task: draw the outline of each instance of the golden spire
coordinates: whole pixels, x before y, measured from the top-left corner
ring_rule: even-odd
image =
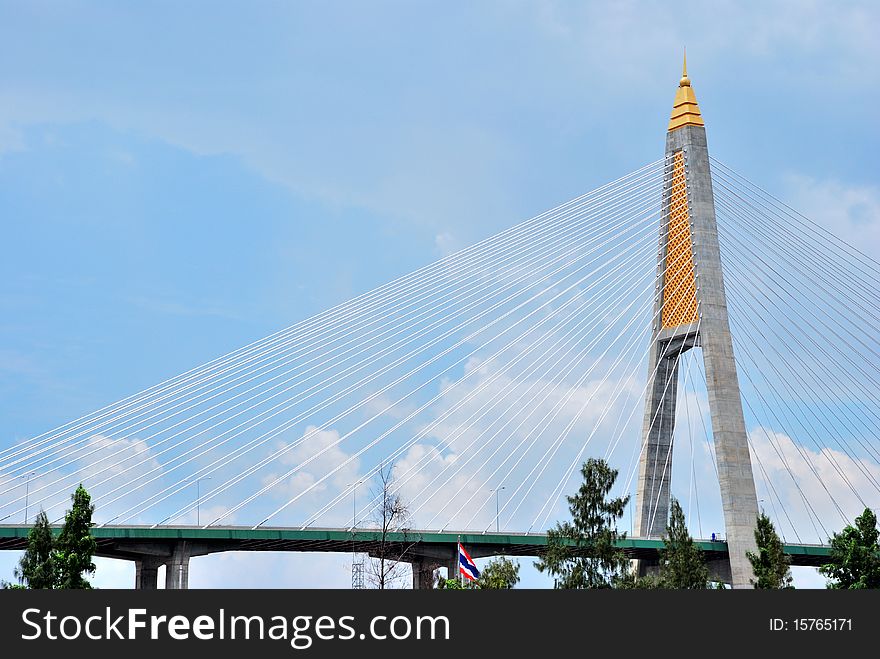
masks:
[[[687,125],[705,126],[689,79],[687,73],[686,51],[685,50],[682,76],[679,83],[668,128],[668,132]]]

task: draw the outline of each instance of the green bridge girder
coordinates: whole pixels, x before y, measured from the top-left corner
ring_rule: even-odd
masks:
[[[316,528],[239,527],[229,526],[208,528],[188,526],[97,526],[92,529],[98,545],[98,556],[134,560],[151,553],[164,554],[176,543],[186,540],[195,550],[194,555],[230,551],[338,552],[374,552],[381,538],[379,531],[366,529]],[[543,533],[492,533],[413,530],[388,534],[386,541],[400,549],[407,548],[416,553],[433,550],[454,551],[454,545],[460,540],[474,557],[501,555],[522,556],[540,556],[547,546],[547,535]],[[792,565],[816,566],[826,562],[831,548],[825,545],[785,544],[783,549],[792,559]],[[661,539],[628,538],[617,543],[631,558],[655,558],[663,543]],[[0,550],[20,550],[24,548],[30,527],[23,525],[0,525]],[[696,540],[708,560],[727,558],[727,545],[724,541]]]

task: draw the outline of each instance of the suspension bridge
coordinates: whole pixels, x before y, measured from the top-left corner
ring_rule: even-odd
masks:
[[[620,545],[644,572],[656,565],[672,495],[680,501],[693,534],[704,551],[714,574],[738,588],[749,587],[755,520],[760,509],[771,515],[794,565],[820,565],[828,555],[827,538],[866,508],[880,508],[879,263],[791,208],[709,154],[704,121],[685,67],[673,104],[664,156],[616,180],[336,307],[40,435],[0,450],[0,549],[21,550],[37,509],[59,524],[73,489],[81,482],[93,497],[99,555],[135,561],[137,588],[156,588],[159,566],[166,565],[166,588],[186,588],[191,558],[221,551],[363,552],[371,555],[390,543],[413,567],[413,587],[429,587],[434,569],[445,566],[456,573],[459,538],[474,556],[539,556],[547,544],[546,528],[568,516],[566,497],[579,487],[579,469],[586,457],[604,457],[618,472],[614,495],[631,495]],[[406,523],[383,535],[378,520],[388,493],[406,503]],[[381,474],[391,474],[388,488],[375,489]]]

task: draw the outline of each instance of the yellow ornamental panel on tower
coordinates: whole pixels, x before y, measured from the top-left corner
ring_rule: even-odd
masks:
[[[696,288],[684,161],[684,154],[679,150],[674,156],[669,206],[669,221],[667,233],[667,245],[663,286],[663,306],[661,316],[661,326],[665,329],[696,322],[698,318]]]

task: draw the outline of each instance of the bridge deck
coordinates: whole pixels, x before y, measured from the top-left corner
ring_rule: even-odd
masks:
[[[379,532],[367,529],[311,528],[302,529],[288,528],[213,527],[209,528],[186,526],[100,526],[93,529],[100,556],[133,560],[147,553],[165,554],[169,545],[179,541],[187,541],[202,547],[202,554],[230,551],[332,552],[375,552],[381,538]],[[547,547],[547,536],[543,533],[492,533],[414,530],[389,534],[387,541],[399,549],[410,548],[417,551],[450,546],[461,540],[475,557],[499,555],[540,556]],[[784,548],[794,566],[818,566],[827,560],[831,549],[825,545],[786,544]],[[617,543],[631,558],[654,558],[663,546],[662,539],[627,538]],[[0,525],[0,550],[20,550],[25,548],[29,527],[22,525]],[[697,544],[705,553],[707,561],[728,557],[727,543],[721,541],[697,540]]]

